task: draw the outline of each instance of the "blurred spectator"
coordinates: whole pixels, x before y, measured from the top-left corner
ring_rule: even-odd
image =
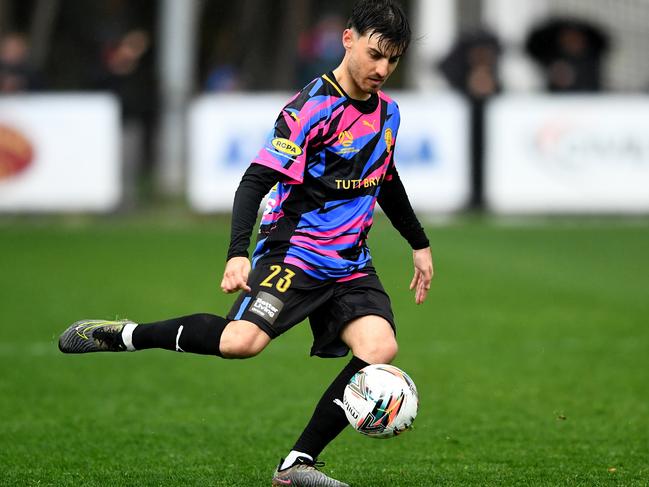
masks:
[[[153,95],[155,91],[152,85],[152,69],[146,57],[150,48],[150,37],[147,31],[140,29],[133,29],[117,39],[108,41],[102,46],[101,61],[93,83],[95,89],[111,91],[118,96],[122,105],[123,114],[125,119],[131,119],[144,120],[148,118],[153,107]]]
[[[298,84],[301,86],[308,83],[315,78],[327,72],[335,66],[344,55],[344,49],[341,38],[342,32],[345,28],[345,20],[339,15],[331,13],[323,17],[309,30],[301,34],[298,46]]]
[[[123,143],[125,170],[126,200],[133,204],[137,192],[136,183],[149,183],[155,157],[153,145],[157,104],[157,86],[154,78],[150,34],[146,29],[134,28],[115,38],[107,38],[101,47],[100,62],[93,77],[92,89],[111,92],[117,96],[121,104],[123,127]],[[140,189],[147,190],[151,188],[146,186]]]
[[[501,48],[499,41],[494,35],[486,31],[478,31],[462,35],[449,52],[439,63],[439,68],[450,85],[456,90],[464,94],[472,100],[482,100],[500,91],[501,87],[498,73]]]
[[[215,39],[210,42],[213,52],[209,70],[205,79],[204,87],[205,91],[220,92],[238,91],[243,89],[244,85],[238,65],[237,54],[239,50],[236,44],[237,35],[232,29],[226,28],[224,29],[219,29]]]
[[[602,89],[602,62],[609,46],[608,37],[601,28],[582,20],[551,18],[533,29],[526,42],[526,49],[532,58],[543,67],[547,89],[552,92],[564,92],[597,91]]]
[[[37,75],[30,66],[29,61],[29,45],[26,37],[20,33],[10,33],[0,37],[0,93],[14,93],[28,91],[36,89],[40,87]]]
[[[241,89],[242,85],[238,69],[233,64],[223,64],[214,67],[208,74],[205,84],[205,90],[214,92],[231,91],[237,91]]]
[[[501,82],[499,76],[499,62],[502,49],[499,41],[494,35],[486,31],[478,31],[463,34],[452,47],[450,52],[439,62],[439,69],[451,87],[466,96],[470,103],[471,111],[471,128],[470,132],[472,193],[471,206],[477,208],[481,207],[483,203],[483,171],[484,149],[484,112],[485,102],[489,97],[498,93],[501,89]]]

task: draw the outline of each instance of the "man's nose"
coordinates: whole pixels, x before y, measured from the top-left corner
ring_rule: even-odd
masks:
[[[387,77],[389,70],[389,61],[386,59],[382,59],[376,62],[376,71],[378,75],[382,78],[383,78]]]

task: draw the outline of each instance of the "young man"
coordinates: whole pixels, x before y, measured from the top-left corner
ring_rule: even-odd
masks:
[[[75,323],[60,336],[59,347],[65,353],[135,350],[158,348],[219,356],[225,358],[247,358],[258,354],[275,338],[308,317],[314,337],[311,354],[326,357],[344,357],[351,349],[353,357],[323,394],[307,426],[286,458],[280,461],[271,485],[345,487],[316,468],[316,457],[348,424],[342,409],[334,403],[351,377],[369,363],[390,363],[396,354],[395,324],[389,300],[374,269],[366,242],[376,201],[412,248],[415,271],[411,284],[417,305],[425,301],[434,270],[429,242],[410,205],[392,159],[400,118],[397,104],[379,90],[396,67],[410,40],[410,28],[402,9],[392,0],[360,0],[353,8],[347,29],[341,34],[346,56],[335,70],[312,81],[284,106],[266,143],[244,175],[234,198],[231,240],[221,288],[227,293],[242,291],[226,318],[208,314],[198,314],[149,324],[88,320]],[[260,201],[271,189],[251,264],[247,252]]]

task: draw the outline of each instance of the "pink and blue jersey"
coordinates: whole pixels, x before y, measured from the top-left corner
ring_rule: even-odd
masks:
[[[253,265],[262,258],[269,257],[297,266],[313,277],[319,279],[348,280],[363,276],[371,267],[371,255],[366,242],[373,220],[373,213],[379,191],[393,160],[394,147],[400,120],[399,110],[396,103],[380,91],[365,102],[349,98],[335,80],[331,72],[314,80],[290,100],[281,112],[264,146],[253,161],[282,173],[285,177],[270,192],[260,227],[258,240],[253,257]]]

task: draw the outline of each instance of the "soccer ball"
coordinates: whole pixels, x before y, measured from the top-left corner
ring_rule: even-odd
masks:
[[[410,428],[417,414],[419,402],[416,386],[410,377],[404,372],[395,366],[384,364],[376,364],[364,367],[351,378],[344,391],[342,405],[348,420],[356,431],[373,438],[387,438],[395,436]]]

